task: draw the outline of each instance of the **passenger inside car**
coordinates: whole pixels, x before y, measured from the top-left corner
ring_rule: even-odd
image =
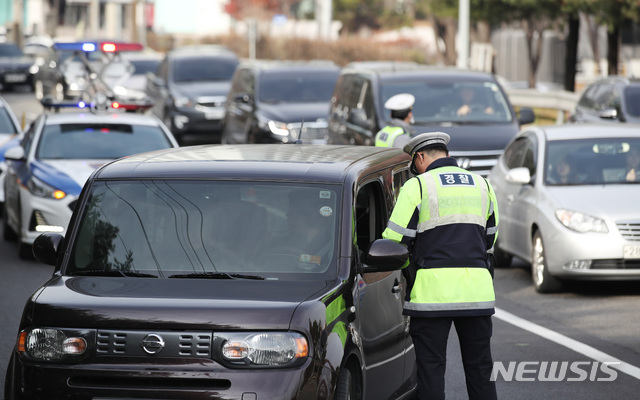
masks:
[[[564,155],[557,160],[550,171],[547,178],[548,183],[553,184],[565,185],[578,183],[578,171],[574,161],[569,154],[568,155]]]

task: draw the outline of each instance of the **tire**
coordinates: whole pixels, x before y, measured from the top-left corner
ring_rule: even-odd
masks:
[[[17,234],[9,225],[7,221],[7,218],[6,203],[3,203],[3,211],[2,209],[3,216],[3,220],[2,224],[3,228],[3,239],[6,241],[13,241],[17,239]]]
[[[497,241],[494,246],[494,250],[493,253],[496,261],[495,268],[507,268],[511,266],[513,257],[511,254],[505,252],[499,248],[499,242]]]
[[[539,231],[535,231],[532,242],[532,257],[531,266],[532,280],[535,290],[540,293],[553,293],[561,290],[562,286],[560,281],[549,273],[548,268],[543,239]]]
[[[37,100],[42,100],[44,96],[44,86],[41,80],[37,79],[34,83],[34,93]]]
[[[338,377],[334,399],[335,400],[360,400],[362,397],[362,392],[356,381],[355,376],[348,367],[343,367],[340,371]]]

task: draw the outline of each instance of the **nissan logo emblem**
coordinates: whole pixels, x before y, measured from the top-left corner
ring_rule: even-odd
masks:
[[[161,336],[156,334],[149,334],[141,341],[141,346],[144,351],[149,354],[156,354],[160,353],[165,346],[165,343]]]
[[[468,169],[471,163],[471,160],[468,158],[457,158],[458,166],[464,169]]]

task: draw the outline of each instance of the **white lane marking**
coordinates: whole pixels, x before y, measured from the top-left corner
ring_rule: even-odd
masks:
[[[574,351],[582,354],[596,361],[605,362],[616,362],[620,364],[610,364],[609,367],[616,369],[637,379],[640,379],[640,368],[632,365],[583,343],[570,338],[552,330],[528,321],[522,318],[501,309],[495,308],[495,317],[503,321],[535,334],[566,347]]]

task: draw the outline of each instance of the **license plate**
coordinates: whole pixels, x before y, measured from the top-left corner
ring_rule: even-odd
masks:
[[[623,250],[623,258],[628,259],[639,259],[640,257],[640,245],[624,245]]]
[[[22,82],[26,81],[26,74],[11,74],[11,73],[5,75],[5,82],[9,82],[13,83],[18,82]]]
[[[223,118],[224,114],[224,110],[205,112],[205,119],[210,120],[218,120]]]

